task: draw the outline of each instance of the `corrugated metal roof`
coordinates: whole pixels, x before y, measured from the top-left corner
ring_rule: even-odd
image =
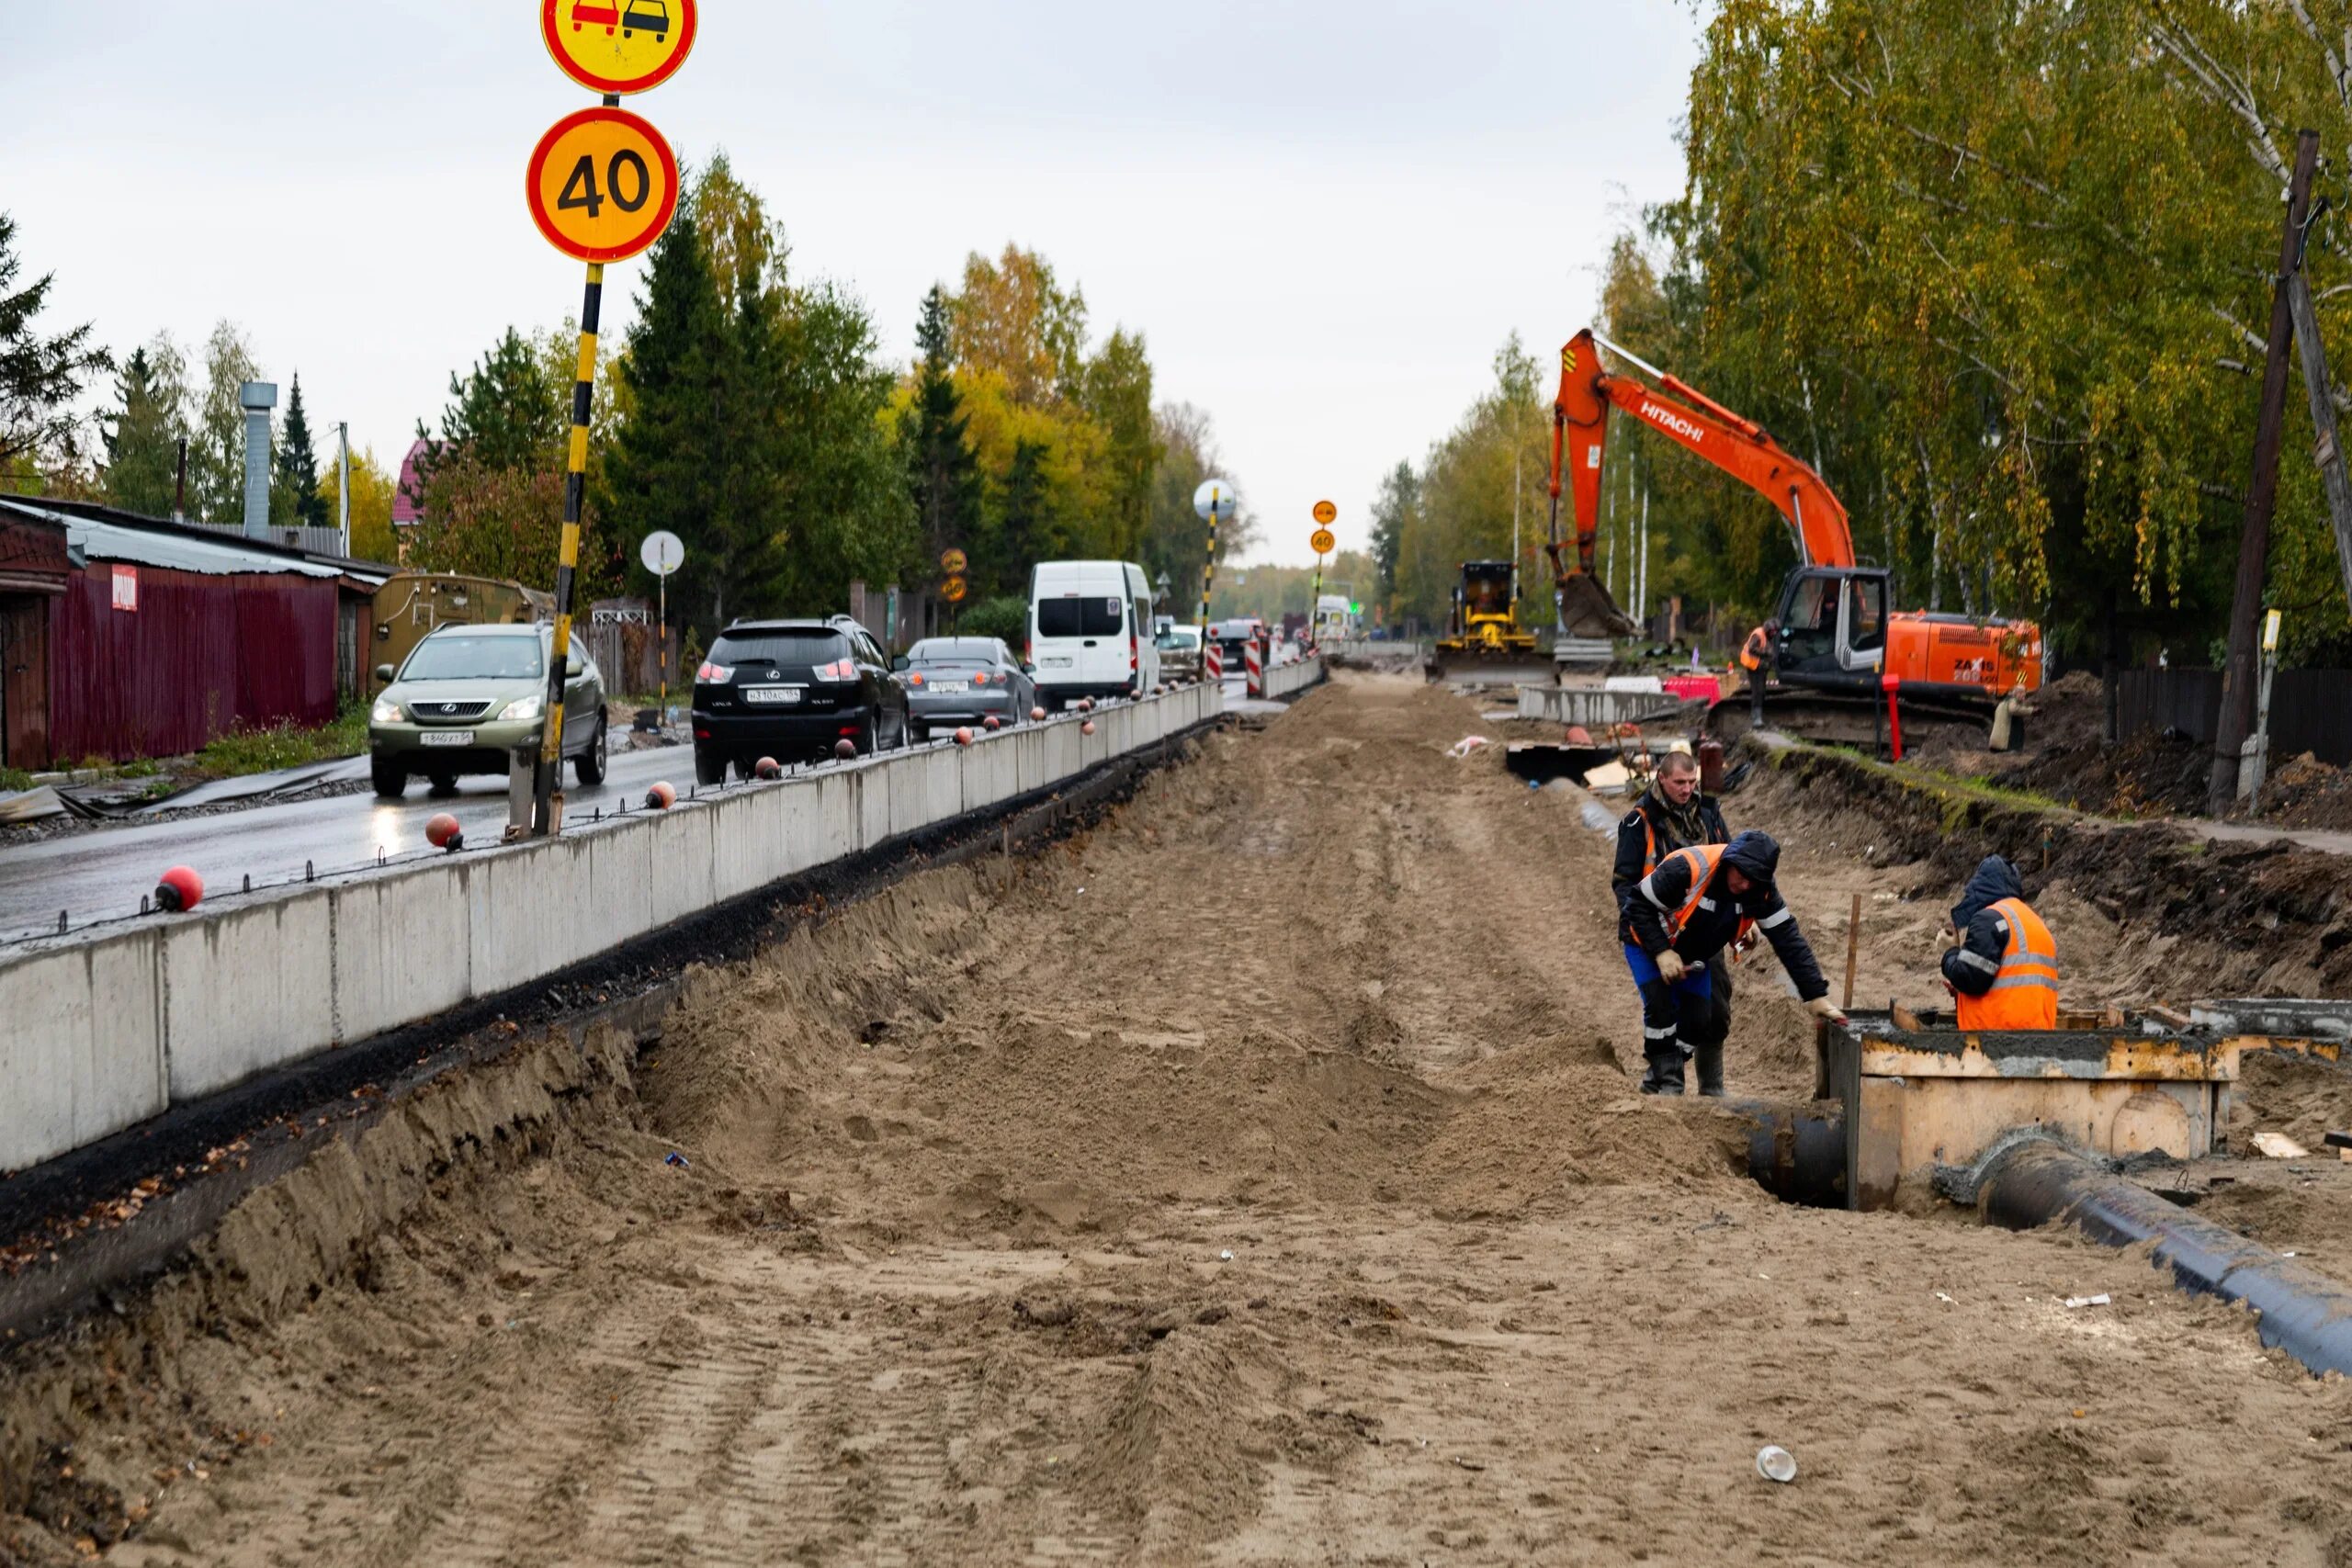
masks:
[[[288,574],[331,580],[345,575],[335,567],[285,554],[251,549],[225,538],[217,542],[187,530],[164,531],[124,526],[10,499],[0,499],[0,510],[62,525],[67,531],[68,548],[77,565],[94,560],[151,566],[206,575]]]

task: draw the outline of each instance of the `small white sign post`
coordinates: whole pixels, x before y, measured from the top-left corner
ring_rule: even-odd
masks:
[[[659,529],[645,536],[640,547],[640,559],[646,570],[656,576],[659,583],[660,623],[658,631],[661,680],[660,701],[662,725],[666,726],[670,718],[667,698],[668,649],[666,620],[666,579],[683,565],[685,551],[683,543],[673,533]]]

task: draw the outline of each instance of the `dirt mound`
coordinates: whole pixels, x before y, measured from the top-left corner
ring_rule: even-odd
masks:
[[[2352,829],[2352,773],[2319,761],[2307,751],[2271,771],[2265,783],[2263,821],[2278,827],[2340,830]]]

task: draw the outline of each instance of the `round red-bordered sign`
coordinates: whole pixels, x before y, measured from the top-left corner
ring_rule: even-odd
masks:
[[[541,0],[542,39],[558,67],[578,83],[600,94],[628,95],[650,90],[668,79],[684,62],[698,31],[698,0]]]
[[[662,135],[641,117],[616,107],[597,105],[569,115],[548,130],[535,148],[526,169],[526,200],[541,232],[558,250],[582,262],[604,263],[626,259],[649,248],[669,226],[679,203],[681,176],[674,153]]]

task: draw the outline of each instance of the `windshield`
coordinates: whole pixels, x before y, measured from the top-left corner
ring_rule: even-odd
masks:
[[[1199,634],[1188,628],[1170,628],[1161,632],[1155,639],[1156,646],[1162,649],[1189,649],[1197,648],[1199,644]]]
[[[918,665],[938,663],[995,663],[999,656],[998,645],[993,638],[933,638],[918,642],[910,651],[910,662]]]
[[[1088,595],[1041,599],[1036,604],[1037,634],[1045,637],[1106,637],[1118,634],[1124,628],[1124,598]]]
[[[539,636],[498,635],[429,636],[414,649],[400,676],[404,681],[477,679],[537,679],[546,673]]]
[[[709,661],[723,667],[751,664],[810,667],[833,662],[846,656],[849,650],[843,637],[835,631],[809,630],[728,631],[718,638],[708,653]]]

